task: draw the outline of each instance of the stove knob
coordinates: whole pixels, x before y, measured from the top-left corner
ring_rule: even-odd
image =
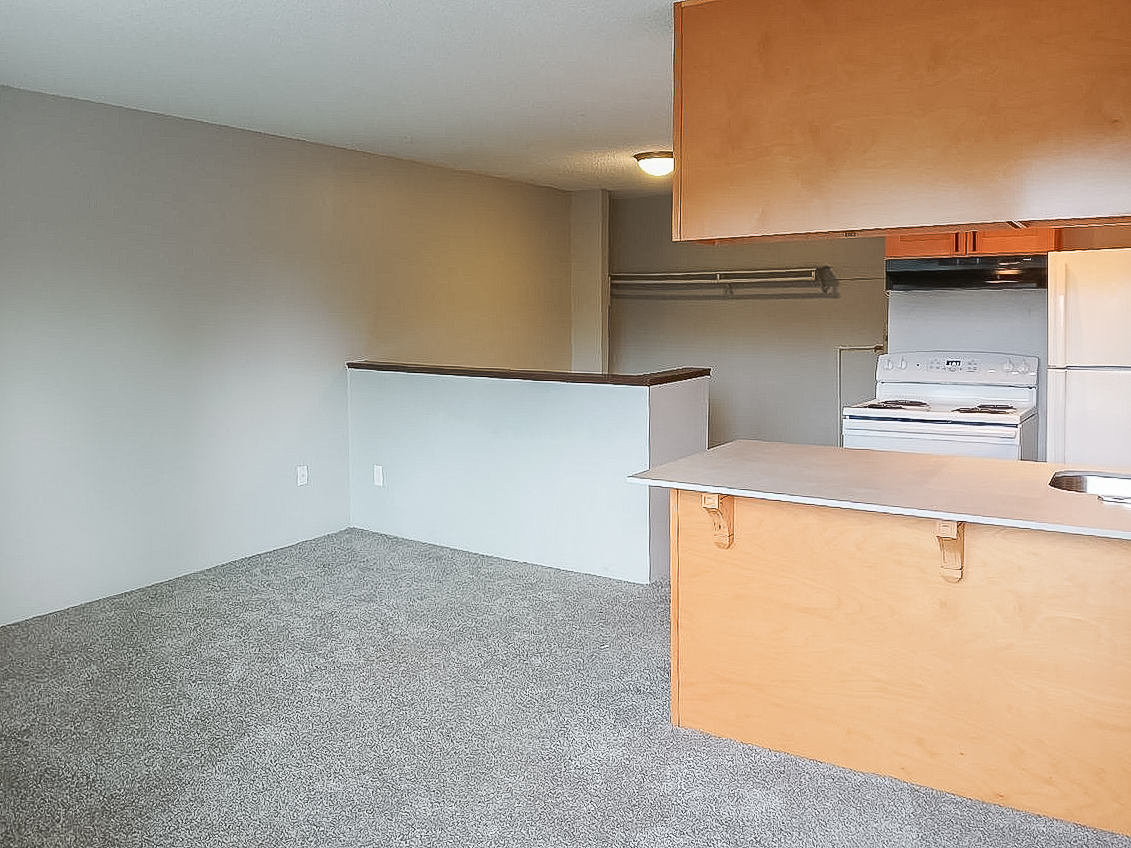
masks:
[[[899,369],[902,370],[906,370],[907,366],[907,362],[906,359],[901,359],[899,365]]]
[[[1018,372],[1023,375],[1026,375],[1031,371],[1027,362],[1022,361],[1018,367]]]
[[[1007,360],[1004,367],[1005,372],[1011,374],[1017,373],[1016,368],[1012,360]]]

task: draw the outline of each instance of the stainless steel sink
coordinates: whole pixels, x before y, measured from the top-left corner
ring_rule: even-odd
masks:
[[[1067,471],[1059,471],[1054,473],[1049,482],[1049,486],[1066,491],[1097,495],[1102,501],[1131,508],[1131,475],[1112,474],[1099,472]]]

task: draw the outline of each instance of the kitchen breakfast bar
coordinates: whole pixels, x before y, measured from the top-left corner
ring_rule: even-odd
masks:
[[[738,441],[634,474],[638,482],[671,489],[672,719],[677,725],[1124,834],[1131,830],[1131,508],[1047,485],[1058,464]]]

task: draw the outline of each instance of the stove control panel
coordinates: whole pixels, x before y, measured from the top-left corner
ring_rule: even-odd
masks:
[[[1035,386],[1038,380],[1039,364],[1037,357],[996,353],[929,351],[925,352],[892,353],[880,355],[877,365],[877,381],[882,382],[969,383],[993,385],[1008,385]]]

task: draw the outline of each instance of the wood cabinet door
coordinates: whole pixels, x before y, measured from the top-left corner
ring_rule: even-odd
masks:
[[[1054,228],[1035,228],[983,230],[969,232],[969,253],[983,255],[1045,253],[1057,249],[1059,230]]]
[[[887,236],[885,240],[885,254],[887,258],[909,258],[947,256],[957,255],[962,252],[964,234],[956,232],[939,232],[935,233],[913,233]]]
[[[885,238],[885,254],[887,258],[906,258],[978,255],[999,255],[1045,253],[1058,249],[1060,229],[1051,228],[1004,229],[922,233],[911,233],[890,235]]]
[[[1124,104],[1131,103],[1131,3],[1126,0],[1003,0],[989,4],[976,0],[913,4],[902,0],[797,2],[793,0],[688,0],[675,6],[674,239],[691,240],[944,226],[963,221],[1048,221],[1125,216],[1131,212],[1131,125]]]

